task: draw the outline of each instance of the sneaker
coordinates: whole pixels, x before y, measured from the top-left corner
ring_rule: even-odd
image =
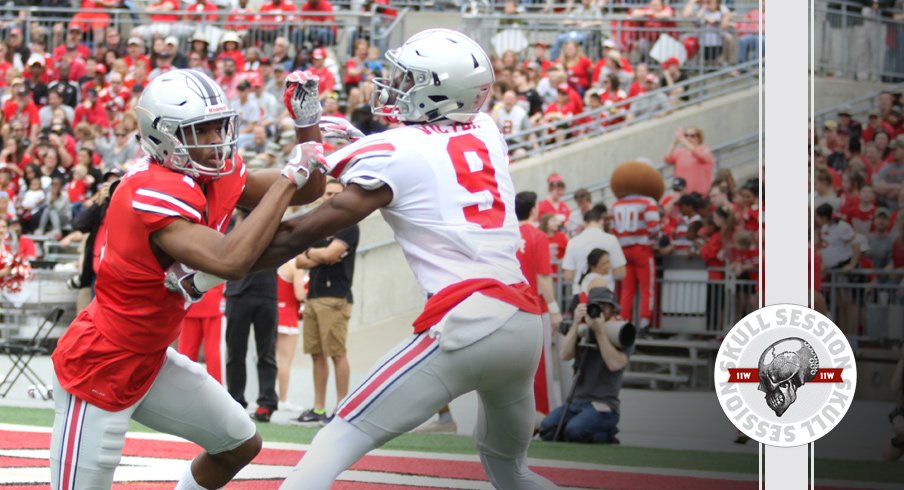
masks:
[[[303,407],[288,401],[279,401],[278,405],[278,409],[280,410],[294,412],[303,412]]]
[[[269,422],[271,418],[273,410],[263,406],[259,406],[256,410],[252,416],[253,419],[262,422]]]
[[[419,433],[457,433],[457,423],[453,420],[447,422],[443,422],[437,419],[428,422],[415,429],[414,432]]]
[[[316,411],[313,409],[309,409],[301,414],[300,416],[294,419],[296,422],[310,424],[315,423],[319,423],[327,417],[327,414],[325,410],[320,411]]]
[[[321,426],[325,426],[329,424],[333,419],[335,415],[336,414],[332,414],[328,416],[324,416],[319,422]]]

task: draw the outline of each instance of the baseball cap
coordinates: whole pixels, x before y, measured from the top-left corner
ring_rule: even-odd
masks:
[[[128,40],[127,44],[129,45],[133,45],[133,44],[141,46],[143,43],[142,39],[138,37],[130,37]]]
[[[26,65],[30,66],[34,64],[38,64],[42,66],[45,66],[46,61],[42,55],[35,53],[28,58]]]
[[[82,32],[82,28],[81,24],[77,23],[70,23],[69,27],[68,25],[68,30],[71,31],[77,31]]]
[[[673,180],[672,185],[672,189],[676,191],[681,191],[685,189],[687,185],[686,179],[681,177],[674,177]]]
[[[604,303],[612,305],[616,314],[621,310],[620,306],[616,300],[613,292],[609,288],[601,287],[594,287],[596,288],[591,288],[588,294],[588,303]]]
[[[315,59],[325,59],[327,55],[326,50],[323,48],[317,48],[313,50],[312,54],[312,58]]]
[[[566,93],[568,92],[570,87],[567,83],[563,82],[556,86],[558,92],[562,93]]]
[[[828,129],[834,130],[838,128],[838,123],[834,120],[828,120],[824,122],[824,127]]]
[[[842,116],[846,116],[850,117],[852,114],[851,108],[849,104],[845,104],[841,106],[840,106],[837,112],[837,115]]]
[[[613,49],[617,47],[615,41],[612,39],[605,39],[602,43],[603,48],[611,48]]]
[[[884,215],[888,218],[890,216],[890,212],[888,208],[884,207],[879,207],[875,212],[875,216]]]
[[[101,182],[105,182],[111,177],[121,178],[123,175],[122,171],[116,168],[111,168],[111,169],[105,172],[102,177]]]
[[[547,183],[550,184],[559,182],[563,182],[564,184],[564,180],[560,174],[556,173],[553,173],[549,175],[547,179]]]
[[[177,38],[174,36],[170,36],[165,39],[164,44],[166,45],[170,45],[178,47],[179,43]]]
[[[680,62],[677,57],[670,57],[663,62],[662,61],[662,66],[663,68],[667,68],[672,65],[676,66],[680,66]]]

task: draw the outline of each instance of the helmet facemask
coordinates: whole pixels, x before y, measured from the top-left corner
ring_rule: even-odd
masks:
[[[231,173],[235,168],[231,161],[237,146],[237,116],[232,110],[214,119],[204,119],[197,121],[179,121],[161,118],[157,124],[157,128],[172,139],[173,149],[173,155],[167,165],[175,170],[190,176],[200,182],[212,181]],[[199,135],[196,127],[218,121],[222,121],[219,143],[213,144],[186,144],[187,141],[198,142]],[[213,158],[219,163],[215,168],[204,162],[195,161],[191,154],[193,150],[213,150]]]
[[[386,53],[386,58],[393,64],[388,77],[379,77],[372,80],[375,86],[371,96],[371,103],[372,111],[375,116],[388,117],[408,121],[418,121],[424,117],[423,113],[416,107],[412,97],[417,89],[433,84],[428,70],[409,69],[400,64],[397,57],[399,50],[397,49]]]

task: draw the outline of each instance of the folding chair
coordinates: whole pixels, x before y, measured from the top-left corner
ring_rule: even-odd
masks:
[[[56,307],[45,316],[43,322],[39,325],[31,339],[24,340],[20,339],[9,339],[0,343],[0,351],[4,351],[12,363],[11,368],[0,383],[0,396],[5,398],[19,378],[24,375],[27,380],[40,389],[35,390],[42,399],[47,400],[52,398],[52,392],[44,389],[45,384],[38,375],[29,365],[35,355],[44,354],[49,354],[50,350],[45,346],[50,335],[64,313],[63,307]]]

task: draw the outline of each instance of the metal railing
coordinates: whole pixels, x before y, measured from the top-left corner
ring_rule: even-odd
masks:
[[[816,0],[814,8],[815,24],[815,52],[817,73],[842,78],[854,78],[861,80],[889,82],[893,83],[904,81],[904,21],[895,19],[891,16],[896,13],[893,9],[875,10],[865,6],[860,2],[851,2],[843,0]]]
[[[741,62],[757,55],[746,52],[742,54],[739,48],[739,38],[749,33],[738,33],[733,26],[724,30],[719,26],[708,26],[693,19],[677,16],[670,19],[657,20],[657,26],[646,26],[646,20],[623,15],[606,15],[593,19],[578,19],[568,14],[539,14],[529,13],[512,15],[496,13],[465,13],[462,18],[463,28],[488,51],[501,55],[507,48],[519,53],[535,42],[542,41],[553,47],[548,57],[556,58],[563,43],[570,40],[578,41],[587,56],[594,60],[602,57],[602,42],[608,39],[614,41],[619,50],[635,62],[660,62],[673,56],[682,61],[682,65],[687,71],[703,73],[735,62],[736,57]],[[697,42],[684,42],[693,37]]]
[[[680,109],[705,102],[724,95],[755,87],[758,83],[759,63],[754,60],[746,63],[722,69],[715,72],[681,82],[671,87],[664,87],[636,97],[560,119],[554,122],[539,125],[506,136],[513,162],[542,154],[577,141],[593,137],[640,122],[658,118]],[[663,110],[645,112],[639,115],[631,112],[631,105],[645,97],[665,96],[669,102]],[[684,91],[678,96],[671,95],[677,87]],[[739,76],[735,76],[736,71],[742,72]]]
[[[904,269],[855,269],[848,271],[833,269],[824,272],[829,280],[822,282],[822,291],[829,309],[829,315],[847,335],[860,335],[874,339],[899,341],[904,339]]]
[[[124,39],[133,36],[143,37],[147,42],[155,34],[178,37],[184,47],[196,32],[200,32],[208,41],[212,50],[218,45],[223,33],[231,31],[241,33],[243,46],[257,46],[268,50],[276,36],[284,36],[297,47],[303,44],[329,46],[350,44],[356,37],[368,37],[376,42],[387,37],[404,22],[405,10],[400,11],[398,16],[385,15],[374,5],[368,10],[340,10],[332,12],[296,12],[291,15],[295,21],[276,20],[273,15],[263,14],[259,21],[229,20],[230,12],[222,9],[216,12],[202,13],[181,10],[165,13],[178,18],[176,22],[151,22],[151,16],[162,13],[139,9],[85,9],[30,7],[20,9],[0,8],[0,17],[6,21],[5,27],[0,27],[0,37],[5,38],[11,27],[16,26],[22,29],[25,42],[39,36],[46,44],[47,53],[65,42],[65,30],[57,27],[75,22],[87,25],[83,41],[93,44],[98,33],[92,27],[105,26],[117,28]]]

